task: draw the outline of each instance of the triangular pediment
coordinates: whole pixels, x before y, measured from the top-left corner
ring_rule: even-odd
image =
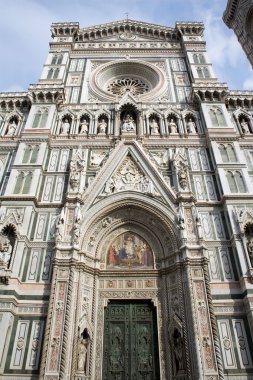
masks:
[[[116,147],[92,183],[92,186],[87,189],[84,195],[85,201],[85,205],[88,207],[106,197],[109,197],[119,193],[138,193],[150,197],[156,198],[161,202],[170,204],[173,209],[176,198],[176,195],[159,172],[147,153],[146,153],[138,142],[134,141],[135,142],[120,142]]]
[[[115,41],[115,39],[123,41],[146,40],[175,41],[173,42],[179,41],[179,36],[178,31],[174,28],[159,25],[150,23],[143,22],[135,20],[127,19],[104,24],[91,26],[91,27],[79,29],[76,36],[75,40],[81,42],[94,41],[98,40],[109,41]]]

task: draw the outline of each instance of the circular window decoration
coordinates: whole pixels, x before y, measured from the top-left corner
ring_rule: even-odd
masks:
[[[117,97],[121,97],[126,94],[130,94],[134,96],[138,96],[140,100],[152,99],[154,96],[157,97],[161,95],[166,89],[166,79],[163,71],[162,71],[156,66],[147,62],[142,62],[135,60],[121,60],[119,61],[109,62],[95,69],[90,78],[90,85],[92,90],[102,99],[114,100]]]
[[[145,82],[139,79],[129,78],[123,78],[121,79],[117,79],[108,85],[107,90],[108,91],[114,94],[119,95],[123,95],[126,93],[130,93],[134,95],[139,95],[149,91],[150,89],[148,84],[144,83]]]

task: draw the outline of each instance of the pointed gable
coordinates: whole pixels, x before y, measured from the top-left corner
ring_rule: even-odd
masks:
[[[124,40],[129,41],[142,38],[147,38],[156,40],[171,41],[179,41],[179,34],[177,30],[173,28],[159,25],[128,19],[118,21],[99,25],[97,25],[86,28],[79,29],[76,35],[75,40],[76,42],[80,42],[111,39],[116,37]]]

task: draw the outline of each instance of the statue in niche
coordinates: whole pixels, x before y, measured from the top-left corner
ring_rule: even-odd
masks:
[[[60,132],[62,134],[68,134],[70,130],[70,124],[68,119],[66,118],[62,120]]]
[[[199,239],[203,239],[204,235],[203,237],[203,231],[201,219],[197,208],[195,205],[193,208],[193,214],[196,224],[196,225],[198,236]]]
[[[179,151],[175,153],[173,160],[173,164],[177,175],[179,188],[180,188],[185,191],[189,189],[188,167],[187,157],[185,155],[184,151],[179,150]]]
[[[5,235],[1,233],[0,236],[0,266],[1,264],[8,268],[10,263],[12,252],[12,246],[10,241],[8,237]]]
[[[151,134],[159,134],[159,126],[156,120],[154,119],[156,118],[153,118],[150,124],[150,128]]]
[[[184,370],[184,343],[183,338],[181,332],[178,331],[178,329],[175,329],[173,335],[172,340],[173,338],[173,350],[175,366],[176,373],[177,373]]]
[[[101,134],[106,134],[107,128],[107,124],[104,118],[103,118],[99,124],[98,125],[98,133]]]
[[[173,118],[171,118],[169,124],[168,122],[169,130],[170,134],[178,134],[177,124],[175,122]]]
[[[77,366],[78,371],[84,372],[85,375],[89,374],[88,373],[89,350],[90,346],[90,338],[89,333],[87,328],[85,328],[81,335],[80,339],[79,337],[78,352],[78,361]]]
[[[86,162],[85,161],[82,157],[82,152],[79,150],[77,150],[72,159],[70,162],[70,184],[71,190],[76,191],[79,187],[82,172],[84,171]]]
[[[121,129],[122,132],[131,132],[136,130],[136,126],[133,118],[129,113],[127,113],[123,120],[123,123]]]
[[[187,172],[186,168],[182,166],[178,171],[178,179],[180,187],[184,190],[188,189],[187,188],[188,183]]]
[[[243,119],[242,120],[240,124],[242,129],[243,134],[248,134],[250,133],[249,126],[247,120]]]
[[[62,210],[57,223],[55,235],[56,239],[56,242],[61,242],[63,240],[65,225],[64,227],[65,216],[64,209],[62,209]]]
[[[17,126],[17,125],[14,119],[12,119],[8,125],[6,133],[7,136],[14,136],[16,132]]]
[[[82,216],[80,206],[75,209],[75,222],[73,226],[73,244],[74,244],[78,245],[79,243],[80,234],[81,218]]]
[[[81,122],[80,122],[79,126],[80,134],[86,134],[88,133],[89,125],[86,119],[85,119]]]
[[[253,268],[253,237],[251,237],[248,242],[247,246],[248,250],[248,253],[251,265]]]
[[[185,225],[184,212],[182,207],[180,206],[178,210],[177,217],[179,227],[181,230],[185,229]]]
[[[190,134],[196,134],[196,125],[194,121],[193,122],[192,118],[189,118],[189,119],[186,125],[187,129],[187,132]]]

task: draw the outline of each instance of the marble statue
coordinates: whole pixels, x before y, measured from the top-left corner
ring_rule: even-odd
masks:
[[[66,117],[63,121],[62,119],[61,130],[61,134],[68,134],[70,130],[70,124],[67,118]]]
[[[89,125],[86,119],[84,119],[80,124],[79,126],[80,130],[80,134],[87,134],[88,132]]]
[[[8,125],[6,135],[11,136],[15,135],[17,127],[17,125],[13,119]]]
[[[132,117],[129,113],[127,113],[123,121],[122,127],[121,130],[123,132],[130,132],[135,131],[136,127],[134,120]]]
[[[190,134],[196,134],[196,125],[194,121],[190,118],[187,123],[186,125],[187,127],[187,132]]]
[[[107,130],[107,124],[105,120],[106,119],[102,119],[100,123],[98,125],[98,132],[101,134],[105,134]]]
[[[168,124],[169,128],[170,135],[171,134],[177,134],[178,132],[177,125],[173,119],[172,118]]]
[[[156,120],[153,118],[150,124],[150,128],[151,134],[159,134],[159,126]]]
[[[249,134],[250,132],[248,122],[244,119],[243,119],[240,124],[242,129],[242,132],[245,134]]]
[[[0,236],[0,264],[1,266],[1,262],[4,266],[8,267],[11,259],[12,250],[12,246],[8,237],[2,234]]]

